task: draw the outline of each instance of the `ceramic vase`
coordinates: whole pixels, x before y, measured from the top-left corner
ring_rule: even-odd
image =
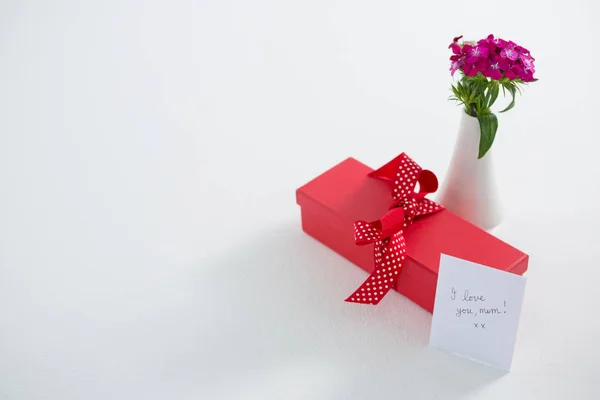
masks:
[[[451,211],[477,226],[487,231],[491,230],[500,224],[503,217],[502,207],[499,198],[497,185],[495,177],[493,159],[493,146],[482,158],[478,160],[480,133],[480,128],[478,119],[469,115],[463,109],[453,153],[451,160],[439,193],[438,202]]]

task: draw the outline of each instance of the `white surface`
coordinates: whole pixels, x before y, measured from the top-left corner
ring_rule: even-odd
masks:
[[[503,221],[503,211],[497,181],[497,175],[494,159],[495,147],[490,148],[484,156],[479,160],[480,125],[477,118],[470,116],[464,112],[460,112],[460,121],[456,135],[457,139],[452,154],[451,160],[445,173],[445,178],[439,190],[432,198],[449,210],[488,232],[497,227]]]
[[[429,345],[508,371],[511,367],[526,283],[527,278],[468,261],[442,254],[440,262]]]
[[[187,399],[354,399],[377,398],[425,399],[598,399],[600,366],[599,267],[597,186],[598,156],[597,4],[591,1],[547,2],[473,2],[323,1],[115,1],[1,1],[0,7],[0,398],[4,400]],[[366,275],[301,232],[294,189],[350,155],[376,168],[403,151],[443,179],[459,124],[460,110],[449,101],[448,43],[455,35],[479,38],[491,32],[520,42],[534,53],[540,80],[517,99],[516,108],[502,116],[494,149],[506,219],[495,233],[532,256],[512,373],[508,375],[427,347],[431,316],[394,292],[376,307],[364,307],[342,301]]]

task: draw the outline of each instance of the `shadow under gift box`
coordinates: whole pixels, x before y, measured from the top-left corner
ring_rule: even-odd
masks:
[[[362,246],[355,245],[353,224],[355,220],[375,221],[381,218],[388,210],[393,201],[391,194],[392,186],[388,182],[367,176],[373,169],[352,158],[348,158],[296,190],[297,203],[301,208],[302,228],[305,232],[369,273],[374,270],[373,244]],[[442,253],[501,270],[521,275],[527,270],[529,256],[524,253],[447,210],[443,210],[419,218],[406,229],[407,259],[394,289],[428,311],[433,311],[440,257]],[[356,287],[363,283],[356,281]]]

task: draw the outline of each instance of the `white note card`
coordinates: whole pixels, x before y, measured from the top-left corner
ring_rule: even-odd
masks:
[[[430,345],[444,350],[503,370],[510,371],[525,288],[526,278],[514,274],[442,254],[441,256],[430,337]]]

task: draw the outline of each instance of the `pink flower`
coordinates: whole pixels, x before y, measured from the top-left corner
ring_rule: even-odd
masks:
[[[463,65],[463,61],[461,60],[456,60],[452,62],[450,68],[451,75],[453,76],[456,71],[460,69],[460,67]]]
[[[516,72],[510,70],[505,72],[505,77],[508,79],[512,80],[516,78],[517,76]]]
[[[486,41],[491,44],[493,44],[495,47],[502,48],[508,43],[504,40],[499,38],[495,38],[493,34],[489,34],[486,40]]]
[[[523,71],[523,73],[518,77],[525,82],[530,82],[536,79],[533,76],[533,72],[529,71]]]
[[[493,57],[489,62],[486,69],[481,72],[485,76],[495,80],[500,80],[502,77],[502,72],[500,68],[500,62]]]
[[[517,63],[513,64],[510,64],[506,70],[505,71],[505,77],[511,80],[512,80],[520,76],[523,76],[523,70],[521,66]]]
[[[533,75],[535,72],[535,67],[533,62],[535,59],[528,54],[522,53],[518,60],[522,67],[522,71],[517,75],[522,81],[528,82],[536,80]]]
[[[458,36],[453,38],[453,43],[457,43],[458,41],[459,40],[464,36],[462,35]]]
[[[501,52],[500,53],[501,57],[506,58],[512,61],[516,61],[519,57],[519,53],[514,44],[509,44],[502,48]]]
[[[489,52],[489,48],[485,45],[478,45],[474,47],[470,47],[467,51],[467,57],[466,62],[470,64],[476,63],[480,58],[484,58],[488,57]]]
[[[499,69],[503,71],[507,71],[509,68],[510,70],[511,60],[504,58],[496,56],[494,59],[498,64],[499,65]]]
[[[519,58],[522,64],[523,64],[524,70],[529,70],[535,73],[535,69],[533,61],[535,60],[534,58],[527,54],[521,54]]]
[[[458,40],[459,40],[464,36],[462,35],[454,38],[453,39],[452,43],[448,46],[449,50],[451,47],[454,53],[455,54],[460,54],[460,47],[458,44]]]
[[[454,43],[450,45],[450,46],[454,54],[457,55],[461,54],[461,48],[458,44]]]
[[[482,72],[486,70],[488,67],[489,60],[485,59],[481,59],[475,63],[471,64],[467,63],[462,66],[462,68],[466,76],[472,76],[470,77],[477,75],[478,72]]]
[[[500,70],[496,68],[492,65],[492,67],[485,72],[484,71],[484,76],[486,76],[494,80],[498,80],[502,79],[502,74]]]
[[[538,80],[533,77],[535,71],[534,60],[527,49],[511,41],[507,41],[490,34],[487,38],[474,42],[457,43],[463,36],[455,37],[449,47],[452,51],[450,68],[451,76],[460,70],[467,76],[472,77],[481,72],[485,77],[495,80],[499,80],[505,77],[510,80],[519,79],[528,82]]]
[[[463,72],[464,72],[466,76],[475,76],[479,71],[477,64],[465,64],[461,67],[463,67]]]

